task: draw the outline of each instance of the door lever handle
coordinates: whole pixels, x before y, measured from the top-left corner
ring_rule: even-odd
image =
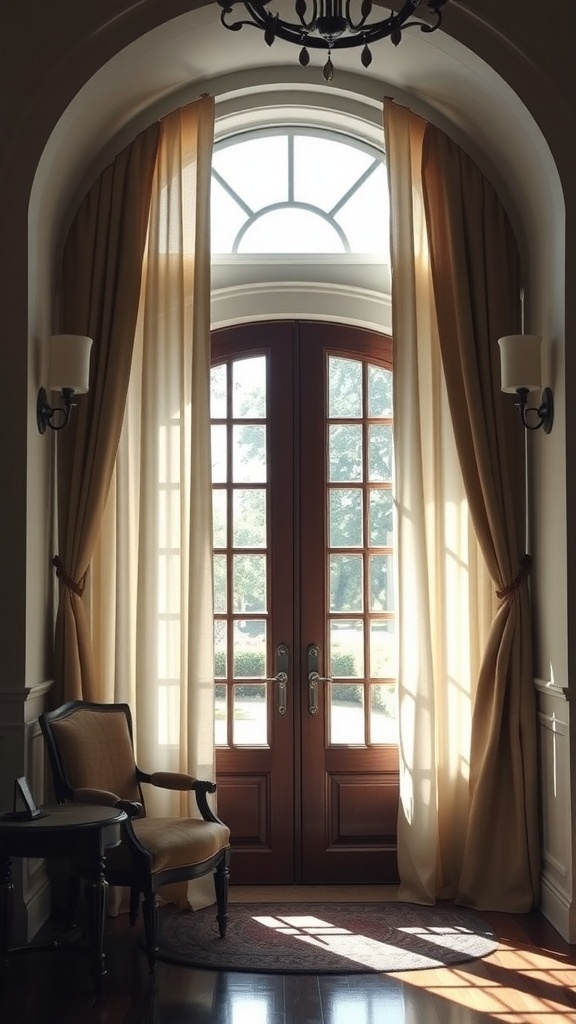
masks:
[[[318,684],[324,682],[332,682],[331,678],[320,676],[319,673],[314,671],[309,673],[308,677],[309,691],[309,714],[316,715],[318,711]]]
[[[308,685],[308,710],[311,715],[316,715],[318,712],[318,684],[324,682],[332,682],[331,678],[322,676],[318,673],[319,652],[319,648],[317,644],[310,644],[307,649]]]
[[[287,697],[287,685],[288,677],[286,672],[280,671],[275,676],[266,678],[265,682],[274,682],[278,684],[278,697],[277,710],[280,715],[285,715],[287,709],[286,705]]]
[[[276,647],[275,656],[275,664],[276,672],[275,676],[266,678],[265,682],[274,682],[278,684],[277,689],[277,710],[280,715],[285,715],[287,710],[288,657],[289,653],[288,646],[284,644],[280,644]]]

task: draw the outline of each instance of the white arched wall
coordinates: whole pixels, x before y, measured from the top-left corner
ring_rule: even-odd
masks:
[[[531,508],[537,677],[543,694],[542,717],[569,729],[567,710],[560,715],[545,701],[568,684],[568,610],[575,584],[568,575],[571,504],[566,489],[566,459],[573,441],[566,431],[564,408],[564,318],[576,324],[576,301],[565,295],[565,263],[576,264],[576,243],[569,232],[565,249],[565,226],[576,218],[570,209],[566,221],[562,185],[576,169],[559,116],[568,102],[562,81],[556,81],[557,67],[537,68],[529,54],[540,51],[540,21],[515,22],[513,8],[525,6],[514,0],[506,7],[481,0],[468,12],[465,4],[452,0],[445,33],[407,35],[396,51],[384,42],[383,75],[378,74],[380,59],[370,74],[358,74],[354,54],[342,54],[333,87],[320,86],[319,68],[299,69],[290,47],[269,51],[255,33],[226,34],[219,28],[214,4],[181,14],[188,2],[151,0],[128,8],[119,0],[108,5],[123,13],[98,24],[97,4],[87,0],[85,11],[75,13],[76,49],[64,52],[69,25],[47,25],[30,95],[35,101],[36,149],[29,138],[24,149],[27,164],[17,187],[9,167],[10,145],[19,142],[15,127],[0,167],[0,190],[12,181],[16,206],[2,217],[14,239],[17,260],[27,255],[26,336],[28,340],[26,428],[27,444],[25,494],[15,506],[25,507],[25,536],[18,534],[16,551],[26,549],[25,616],[10,639],[27,636],[22,649],[11,648],[13,664],[25,669],[18,677],[41,699],[50,671],[53,528],[45,514],[53,496],[49,440],[36,435],[34,419],[35,392],[42,381],[42,340],[57,323],[57,274],[62,238],[76,206],[91,181],[122,145],[153,118],[207,90],[215,94],[225,118],[249,107],[255,92],[268,99],[272,117],[277,93],[308,93],[311,107],[323,106],[331,112],[356,111],[374,132],[383,95],[391,95],[440,125],[473,155],[501,193],[515,225],[524,257],[527,298],[527,329],[545,337],[545,367],[556,396],[556,423],[550,438],[533,437]],[[548,913],[565,932],[571,925],[573,878],[568,836],[553,836]],[[33,180],[29,193],[27,247],[16,233],[23,225],[27,182]],[[12,312],[17,336],[22,337],[23,309],[16,309],[17,291]],[[571,812],[558,806],[570,828]],[[52,90],[41,91],[42,74]],[[57,51],[60,59],[50,64],[48,58]],[[554,832],[554,821],[544,826]]]

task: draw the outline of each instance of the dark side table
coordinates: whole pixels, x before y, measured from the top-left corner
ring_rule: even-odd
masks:
[[[105,971],[105,960],[103,948],[107,885],[104,874],[106,849],[118,845],[121,840],[121,824],[127,817],[125,812],[111,807],[88,805],[66,804],[42,807],[42,816],[29,820],[11,820],[0,815],[0,967],[6,968],[10,954],[32,950],[63,948],[55,944],[49,947],[32,945],[10,948],[13,906],[13,883],[11,879],[11,858],[83,857],[88,863],[88,881],[90,889],[89,910],[89,948],[95,985],[100,988]]]

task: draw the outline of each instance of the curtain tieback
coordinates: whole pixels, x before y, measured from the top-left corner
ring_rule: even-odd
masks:
[[[521,559],[519,569],[517,575],[509,585],[500,590],[495,591],[498,599],[503,600],[511,595],[529,575],[531,568],[532,560],[530,555],[526,553]]]
[[[76,582],[70,577],[66,571],[60,556],[53,556],[52,563],[56,570],[57,577],[67,588],[78,596],[82,597],[85,585],[86,572],[82,577],[80,581]]]

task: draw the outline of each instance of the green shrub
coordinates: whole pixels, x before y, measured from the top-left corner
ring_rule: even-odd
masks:
[[[235,652],[234,663],[235,679],[252,678],[256,680],[261,679],[265,673],[265,658],[263,652],[244,650]],[[226,656],[224,651],[216,651],[214,665],[216,678],[225,676],[226,664]],[[236,697],[245,698],[252,698],[256,696],[253,687],[248,685],[244,687],[236,685]]]
[[[354,677],[355,673],[355,658],[353,654],[349,653],[333,653],[331,660],[331,672],[334,677],[342,677],[347,678]]]

